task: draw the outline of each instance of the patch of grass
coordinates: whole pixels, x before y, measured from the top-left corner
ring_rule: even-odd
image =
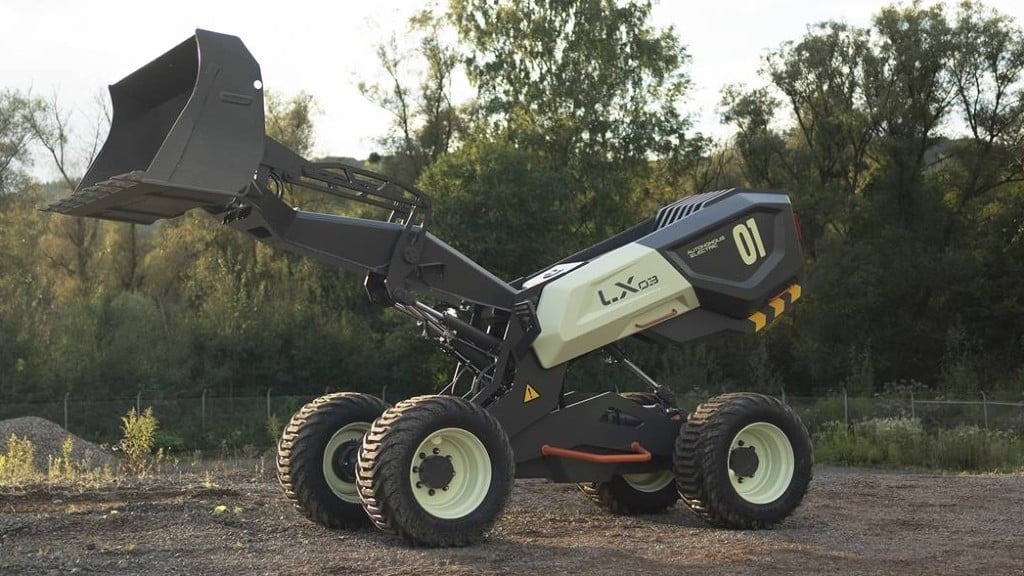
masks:
[[[824,425],[814,435],[815,459],[819,462],[895,468],[910,467],[956,471],[1020,471],[1024,465],[1024,438],[1014,433],[980,428],[976,426],[965,426],[932,432],[926,431],[919,420],[914,418],[879,418],[860,421],[847,428],[840,422],[831,422]]]
[[[936,436],[932,452],[933,458],[939,468],[957,470],[1004,471],[1020,470],[1024,465],[1024,439],[1017,435],[1007,432],[980,428],[976,426],[962,426],[951,430],[939,430]]]

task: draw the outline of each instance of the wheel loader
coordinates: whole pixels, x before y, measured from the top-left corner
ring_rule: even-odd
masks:
[[[526,277],[508,281],[495,276],[430,232],[431,198],[413,186],[348,164],[307,160],[265,134],[262,80],[258,63],[236,36],[198,30],[195,35],[110,87],[114,115],[107,140],[74,194],[45,208],[64,215],[149,224],[197,209],[261,243],[326,262],[362,277],[368,299],[408,315],[438,347],[458,362],[452,382],[437,394],[414,397],[392,405],[368,394],[346,392],[324,395],[301,408],[284,429],[278,446],[277,471],[286,496],[312,521],[333,529],[354,529],[371,524],[418,546],[462,546],[482,540],[502,513],[515,478],[541,478],[578,485],[584,495],[612,514],[662,513],[679,501],[713,526],[740,529],[768,528],[787,518],[803,499],[812,475],[812,450],[805,427],[784,403],[762,394],[734,393],[713,397],[688,415],[674,405],[674,396],[626,357],[618,343],[627,338],[673,345],[721,332],[753,333],[762,330],[801,297],[804,272],[797,225],[788,196],[778,192],[733,189],[683,196],[636,225]],[[625,366],[650,388],[650,392],[583,394],[565,388],[567,365],[588,355],[602,355]],[[285,190],[296,188],[379,209],[380,219],[303,211],[287,204]]]

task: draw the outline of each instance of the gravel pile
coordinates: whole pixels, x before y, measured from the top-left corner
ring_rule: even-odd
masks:
[[[30,416],[4,420],[0,420],[0,452],[6,452],[8,440],[12,434],[20,438],[26,438],[34,444],[36,466],[39,471],[47,471],[48,457],[59,458],[62,453],[62,445],[66,437],[72,438],[72,460],[76,463],[84,463],[88,467],[101,467],[108,464],[113,465],[117,459],[113,453],[67,432],[59,425],[43,418]]]

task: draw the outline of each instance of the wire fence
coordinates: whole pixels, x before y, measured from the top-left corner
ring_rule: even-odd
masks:
[[[114,443],[121,437],[121,418],[132,408],[141,411],[150,407],[160,423],[157,444],[173,450],[218,447],[235,447],[271,445],[292,414],[315,396],[309,395],[278,395],[269,390],[260,396],[232,397],[216,397],[206,394],[193,398],[158,398],[140,392],[134,396],[107,400],[97,400],[69,394],[59,401],[36,403],[0,402],[0,420],[24,416],[42,417],[62,425],[70,432],[93,442]],[[957,399],[880,396],[863,397],[840,394],[812,397],[780,395],[794,410],[812,433],[829,423],[840,422],[848,426],[868,419],[917,418],[925,429],[947,429],[965,426],[1013,431],[1024,435],[1024,403],[982,396],[977,399]],[[678,405],[685,410],[692,410],[707,398],[693,394],[679,394]],[[393,402],[398,398],[385,398]]]

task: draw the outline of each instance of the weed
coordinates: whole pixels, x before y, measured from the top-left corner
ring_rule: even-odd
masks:
[[[128,470],[141,477],[152,467],[152,460],[151,455],[158,422],[152,412],[152,407],[147,407],[140,416],[133,407],[122,419],[122,427],[123,437],[117,446],[126,456]]]
[[[283,429],[282,423],[277,414],[272,414],[267,422],[267,430],[269,434],[271,442],[271,445],[276,445],[281,437]]]
[[[6,454],[0,460],[0,484],[15,484],[35,479],[38,474],[35,464],[35,448],[32,442],[26,438],[19,438],[12,434],[7,442]]]
[[[49,457],[48,462],[47,479],[50,483],[61,482],[73,482],[78,475],[78,468],[72,460],[73,439],[69,436],[64,439],[61,445],[61,454],[58,458]]]

